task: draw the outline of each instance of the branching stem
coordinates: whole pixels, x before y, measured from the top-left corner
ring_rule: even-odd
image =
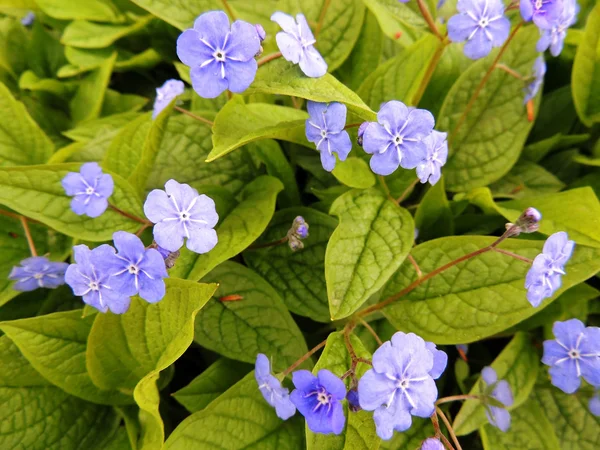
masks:
[[[115,206],[111,204],[109,204],[109,208],[110,208],[119,214],[132,220],[147,226],[153,226],[152,222],[149,221],[145,219],[138,217],[120,209]]]
[[[283,372],[283,375],[286,376],[288,375],[299,366],[303,363],[315,353],[325,346],[327,341],[327,339],[326,339],[313,348],[295,362]]]
[[[462,448],[452,427],[449,421],[442,410],[438,407],[436,407],[436,411],[444,423],[449,433],[456,448],[456,450],[462,450]]]
[[[440,405],[446,403],[471,399],[481,399],[481,395],[476,395],[467,394],[463,395],[457,395],[445,397],[441,398],[436,401],[436,405]]]
[[[444,38],[439,31],[428,9],[423,0],[417,0],[417,4],[422,15],[424,19],[428,25],[433,34],[439,39],[443,41]]]

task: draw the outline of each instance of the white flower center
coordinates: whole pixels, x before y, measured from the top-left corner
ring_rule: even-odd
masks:
[[[224,51],[219,49],[218,49],[213,53],[213,57],[214,57],[216,61],[221,62],[225,62],[226,60],[226,55]]]
[[[327,131],[325,130],[321,130],[321,134],[322,138],[326,138],[327,136]]]
[[[410,384],[408,379],[402,379],[396,381],[396,388],[399,389],[405,390],[408,389],[409,385]]]
[[[98,283],[94,281],[90,281],[89,286],[90,289],[95,291],[99,290],[99,285]]]
[[[331,396],[327,394],[323,389],[322,391],[318,392],[317,395],[317,401],[318,401],[320,405],[326,405],[330,402]]]
[[[40,273],[36,273],[34,276],[34,279],[38,279],[38,280],[42,278],[43,278],[44,274]]]
[[[88,195],[92,195],[94,192],[94,188],[92,187],[87,187],[85,191],[86,194]]]
[[[486,17],[482,17],[479,22],[479,26],[482,28],[486,28],[489,24],[489,19]]]
[[[535,8],[538,10],[542,8],[543,4],[543,0],[536,0],[535,3]]]
[[[570,358],[575,359],[579,359],[581,355],[580,356],[580,352],[576,349],[571,349],[568,354]]]
[[[185,221],[186,221],[190,219],[190,216],[188,212],[186,211],[184,211],[180,213],[180,218]]]
[[[127,269],[130,274],[138,274],[139,272],[139,271],[138,267],[133,264],[131,264]]]
[[[399,135],[398,135],[394,138],[394,142],[396,146],[402,145],[403,141],[403,137]]]

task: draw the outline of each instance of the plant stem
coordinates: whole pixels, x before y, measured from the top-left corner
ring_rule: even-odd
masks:
[[[361,317],[360,322],[374,338],[380,347],[383,343],[380,338],[373,328],[363,319]]]
[[[315,353],[326,345],[327,339],[326,339],[313,348],[299,359],[295,362],[283,372],[283,375],[286,376],[288,375],[299,366],[309,358]]]
[[[22,216],[19,214],[18,214],[3,210],[0,210],[0,215],[13,218],[19,220]],[[32,223],[40,224],[42,223],[38,221],[30,218],[27,218],[28,221]]]
[[[121,215],[139,223],[150,226],[154,224],[151,222],[145,219],[140,218],[124,211],[111,204],[109,204],[109,208],[110,208]]]
[[[135,233],[136,235],[136,236],[140,237],[145,230],[151,226],[151,224],[146,223],[144,224],[143,224],[141,228]]]
[[[28,245],[32,256],[34,257],[38,256],[32,236],[28,225],[27,220],[24,216],[20,216],[19,218],[23,227]]]
[[[454,448],[441,431],[436,411],[434,411],[434,412],[430,417],[433,426],[435,431],[435,436],[441,439],[445,447],[449,450],[454,450]]]
[[[227,12],[231,19],[231,21],[235,21],[236,19],[236,17],[232,9],[227,0],[222,0],[222,1],[224,8]]]
[[[497,63],[496,68],[501,70],[520,80],[524,80],[523,76],[507,66],[503,64],[498,64]]]
[[[423,274],[421,270],[413,256],[409,254],[407,258],[413,266],[413,267],[415,270],[419,279],[423,277]]]
[[[259,67],[271,61],[281,57],[283,53],[279,52],[277,52],[266,56],[258,60],[257,63],[258,67]]]
[[[284,243],[288,241],[289,238],[286,236],[276,241],[266,243],[262,244],[255,244],[248,247],[248,250],[252,250],[257,249],[271,247],[279,245]]]
[[[444,37],[440,33],[428,9],[422,0],[417,0],[417,4],[422,15],[424,19],[427,23],[430,29],[435,36],[439,39],[443,41]]]
[[[419,181],[419,178],[416,178],[403,192],[400,197],[396,200],[395,199],[395,203],[399,205],[400,203],[408,197],[416,185]]]
[[[527,263],[532,264],[533,260],[506,250],[494,247],[493,250],[496,252],[501,253],[507,255],[511,257]]]
[[[213,122],[209,120],[197,115],[192,113],[189,111],[178,106],[174,106],[174,109],[199,121],[208,125],[212,127],[214,124]]]
[[[471,399],[479,399],[482,397],[478,395],[463,394],[465,395],[457,395],[445,397],[441,398],[436,401],[436,405],[439,405],[455,401],[459,401]]]
[[[325,16],[331,2],[331,0],[325,0],[321,9],[320,15],[318,21],[315,32],[315,39],[318,39],[318,37],[322,28]]]
[[[363,123],[365,122],[359,122],[357,123],[353,123],[349,124],[344,127],[345,130],[350,128],[359,127]]]
[[[439,45],[431,59],[428,66],[423,78],[420,84],[418,89],[414,95],[412,101],[412,106],[417,106],[421,99],[440,61],[447,43],[444,39]]]
[[[445,425],[454,443],[457,450],[462,450],[462,447],[461,447],[459,442],[449,421],[443,412],[439,407],[436,407],[436,411],[441,418]]]

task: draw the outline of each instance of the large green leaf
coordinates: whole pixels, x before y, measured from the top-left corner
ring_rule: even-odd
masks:
[[[514,403],[508,410],[515,409],[527,400],[534,386],[539,366],[539,356],[528,335],[524,333],[517,333],[490,366],[495,369],[499,379],[507,380],[513,393]],[[454,430],[458,436],[469,434],[488,422],[483,404],[478,400],[467,400],[463,404],[453,423]],[[481,379],[478,379],[470,393],[472,395],[481,394],[480,387]]]
[[[374,186],[376,182],[376,178],[366,161],[359,157],[352,156],[343,161],[338,161],[332,173],[339,182],[352,188],[362,189],[366,189]]]
[[[258,352],[271,356],[275,370],[283,370],[307,351],[306,343],[298,327],[285,307],[281,298],[273,288],[253,271],[237,263],[224,262],[205,277],[202,281],[218,283],[219,287],[212,299],[197,317],[195,328],[195,341],[203,346],[230,358],[254,364]],[[220,298],[233,295],[242,296],[241,300],[221,301]]]
[[[5,387],[38,386],[48,386],[52,384],[37,372],[14,343],[8,336],[4,335],[0,337],[0,360],[3,364],[0,364],[0,386]]]
[[[489,66],[494,53],[470,66],[456,82],[448,94],[440,112],[438,127],[449,132],[450,153],[444,172],[447,188],[452,191],[461,191],[487,185],[499,179],[510,170],[518,158],[532,124],[528,121],[523,102],[523,82],[500,70],[493,71],[488,81],[468,111],[467,106]],[[519,73],[530,74],[535,60],[538,54],[530,43],[538,39],[539,33],[536,27],[530,26],[519,31],[500,61]],[[539,104],[539,95],[535,104]]]
[[[414,237],[414,223],[408,211],[395,204],[380,191],[375,188],[361,191],[353,190],[339,197],[332,205],[331,212],[340,218],[340,224],[334,232],[328,244],[325,259],[325,273],[331,317],[335,319],[346,317],[355,311],[373,294],[383,286],[404,261],[412,245]]]
[[[490,188],[494,195],[499,196],[515,198],[521,198],[552,193],[557,192],[564,188],[564,183],[551,173],[542,167],[532,162],[527,161],[523,161],[517,163],[504,177],[490,186]]]
[[[142,30],[149,22],[153,16],[147,16],[139,19],[133,23],[128,25],[102,24],[95,23],[84,20],[75,20],[65,27],[61,40],[62,45],[89,49],[104,48],[109,46],[119,39]]]
[[[290,228],[295,217],[302,216],[309,225],[309,237],[303,240],[304,250],[294,252],[285,244],[259,249],[250,249],[244,253],[244,258],[247,264],[267,280],[280,294],[288,309],[296,314],[309,317],[320,322],[330,322],[324,268],[325,252],[328,241],[337,224],[335,219],[325,214],[309,208],[290,208],[276,213],[268,227],[257,244],[274,242],[284,237]]]
[[[573,66],[572,79],[572,88],[573,98],[578,115],[583,123],[589,126],[600,121],[600,55],[597,48],[600,44],[600,5],[596,5],[588,17],[583,39],[578,47]]]
[[[134,3],[181,30],[187,29],[192,27],[195,19],[202,13],[207,11],[214,10],[223,9],[223,3],[219,0],[188,0],[179,3],[175,3],[170,0],[130,0]]]
[[[87,216],[79,216],[70,210],[71,198],[67,196],[60,182],[68,172],[79,172],[79,164],[70,163],[64,164],[20,167],[0,169],[0,203],[5,205],[26,216],[42,222],[60,232],[70,236],[92,241],[101,241],[110,240],[113,232],[119,230],[134,232],[141,227],[139,223],[120,214],[109,208],[99,218],[91,218]],[[112,174],[114,182],[114,193],[109,199],[110,203],[120,209],[138,217],[142,217],[141,202],[132,187],[123,179],[116,175]]]
[[[365,4],[369,9],[377,18],[382,29],[391,39],[399,39],[397,33],[401,32],[400,39],[407,45],[412,44],[416,39],[421,34],[418,29],[427,26],[421,15],[421,14],[413,10],[407,5],[395,0],[363,0]]]
[[[77,142],[88,142],[101,135],[111,134],[111,137],[123,127],[139,118],[141,114],[137,112],[125,112],[83,122],[79,124],[74,128],[63,133],[66,136],[70,139]]]
[[[47,14],[52,17],[59,19],[86,19],[100,21],[114,22],[122,20],[121,14],[111,0],[87,0],[84,2],[65,2],[62,0],[36,0],[37,5]]]
[[[526,299],[525,276],[529,268],[528,264],[497,252],[490,251],[452,267],[419,286],[406,295],[387,306],[383,312],[398,329],[415,333],[438,344],[456,344],[473,342],[498,333],[537,313],[542,309],[532,307]],[[429,241],[414,248],[411,254],[425,274],[464,255],[490,245],[497,238],[480,236],[456,236]],[[600,250],[580,245],[576,247],[573,256],[567,265],[562,287],[555,296],[542,302],[541,308],[547,306],[563,291],[587,279],[600,271]],[[384,289],[382,299],[394,295],[418,278],[413,265],[406,261]],[[532,259],[541,252],[543,241],[505,240],[500,247]]]

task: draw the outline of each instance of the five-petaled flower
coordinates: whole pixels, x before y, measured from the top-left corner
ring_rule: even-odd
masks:
[[[342,403],[346,395],[346,388],[344,382],[338,377],[328,370],[322,368],[315,377],[310,371],[300,370],[293,373],[293,383],[296,388],[290,395],[291,400],[301,414],[305,417],[308,428],[315,433],[328,434],[332,433],[339,434],[344,430],[345,420]]]
[[[75,263],[70,265],[66,270],[65,279],[66,283],[72,288],[75,295],[82,296],[85,303],[95,308],[104,313],[109,310],[116,314],[122,314],[128,310],[130,302],[130,298],[110,286],[110,274],[103,272],[98,268],[98,264],[112,248],[108,244],[104,244],[91,251],[86,245],[77,245],[73,247],[73,252]]]
[[[65,283],[64,277],[68,264],[63,262],[55,262],[49,261],[45,256],[39,256],[35,257],[30,257],[25,259],[20,262],[20,266],[13,267],[9,275],[10,280],[16,281],[13,288],[18,291],[31,291],[40,288],[46,288],[53,289]]]
[[[438,438],[428,438],[423,442],[421,448],[420,446],[420,450],[444,450],[444,446]]]
[[[280,12],[276,12],[271,16],[271,20],[277,23],[284,30],[277,33],[276,38],[277,44],[284,58],[289,61],[295,64],[299,64],[300,68],[305,75],[315,78],[320,77],[326,74],[328,68],[327,64],[321,55],[314,47],[316,41],[303,14],[297,14],[296,20],[290,15]]]
[[[214,228],[218,221],[218,217],[214,201],[209,197],[203,194],[199,196],[198,191],[186,184],[181,184],[174,180],[168,180],[165,185],[165,191],[157,189],[150,192],[144,204],[144,211],[149,220],[156,224],[154,228],[154,239],[159,246],[171,252],[175,252],[183,246],[184,238],[188,239],[186,245],[189,250],[201,254],[210,251],[217,243],[217,234]]]
[[[550,297],[561,287],[562,283],[561,275],[565,275],[564,267],[570,258],[575,245],[574,241],[569,240],[567,232],[557,232],[550,236],[546,241],[543,247],[542,253],[536,256],[531,267],[526,276],[525,287],[528,291],[527,298],[532,305],[537,308],[543,299]]]
[[[228,16],[222,11],[210,11],[199,16],[196,20],[192,29],[185,30],[179,37],[177,41],[177,54],[181,61],[191,68],[190,75],[193,88],[202,98],[215,98],[227,89],[236,93],[240,93],[246,90],[254,79],[257,69],[257,63],[254,58],[261,48],[261,41],[255,25],[237,19],[230,27]]]
[[[523,20],[528,21],[532,20],[539,28],[549,28],[553,25],[560,15],[563,6],[562,2],[565,0],[520,0],[520,10]]]
[[[437,183],[441,177],[441,168],[447,161],[448,152],[447,133],[433,130],[432,133],[423,140],[426,146],[426,154],[425,159],[420,162],[416,167],[416,171],[421,183],[426,183],[428,180],[433,186]]]
[[[562,322],[558,321],[554,323],[553,328],[554,340],[545,340],[542,362],[550,367],[549,372],[552,384],[568,394],[574,393],[580,386],[582,378],[595,387],[600,387],[600,327],[586,327],[579,319],[572,319]]]
[[[540,88],[543,83],[546,70],[546,64],[542,55],[541,55],[536,58],[534,63],[533,70],[533,79],[524,89],[525,94],[524,99],[524,104],[533,99],[537,94]]]
[[[348,132],[344,130],[347,110],[346,105],[335,102],[328,104],[309,101],[307,107],[310,117],[306,120],[305,127],[306,138],[310,141],[316,144],[316,148],[320,152],[321,162],[324,169],[330,172],[334,169],[336,162],[336,158],[334,154],[335,152],[342,162],[346,159],[352,147],[352,144]]]
[[[255,377],[258,387],[264,398],[276,411],[277,416],[285,421],[296,413],[296,408],[289,398],[289,389],[282,387],[281,383],[276,377],[271,374],[270,362],[266,355],[262,354],[258,354],[256,359],[255,368]]]
[[[482,379],[485,384],[488,395],[506,407],[511,406],[514,401],[512,391],[509,383],[505,380],[499,380],[496,372],[493,368],[488,366],[483,368],[481,373]],[[505,432],[510,428],[511,419],[510,414],[505,408],[488,404],[484,402],[486,415],[490,424]]]
[[[163,110],[167,107],[172,100],[178,96],[184,93],[184,84],[181,80],[171,79],[165,82],[162,86],[156,89],[156,96],[155,101],[153,107],[153,115],[152,113],[153,120]]]
[[[93,218],[100,216],[108,207],[108,198],[112,195],[114,187],[114,183],[111,175],[103,173],[97,162],[90,162],[82,165],[79,173],[73,172],[69,172],[61,181],[63,188],[68,196],[73,196],[71,203],[71,209],[78,215],[86,215]]]
[[[536,45],[536,50],[542,52],[550,48],[550,53],[555,57],[559,55],[562,51],[568,28],[576,22],[579,10],[579,6],[576,0],[563,0],[562,7],[559,16],[546,27],[541,27],[541,36]]]
[[[451,41],[456,42],[462,42],[467,41],[464,48],[465,55],[471,59],[479,59],[489,54],[493,47],[499,47],[507,40],[510,30],[510,22],[504,15],[504,5],[501,0],[458,0],[457,7],[459,13],[448,20],[448,34]]]
[[[360,406],[365,410],[373,411],[377,435],[384,440],[390,440],[394,431],[404,431],[411,427],[412,421],[411,415],[426,418],[433,413],[438,393],[434,379],[438,378],[445,368],[447,361],[445,353],[436,349],[434,344],[425,342],[422,338],[412,333],[396,332],[390,341],[386,341],[373,354],[373,368],[368,370],[359,381],[358,389]]]
[[[432,114],[428,110],[409,108],[400,101],[390,101],[382,105],[377,115],[378,122],[372,122],[364,129],[363,140],[363,147],[366,152],[373,155],[370,162],[370,167],[377,175],[390,175],[400,166],[406,169],[413,169],[426,159],[427,147],[423,140],[432,132],[435,122]]]
[[[138,294],[143,299],[151,303],[157,302],[165,296],[165,284],[163,278],[168,277],[163,257],[158,250],[151,248],[146,249],[140,238],[133,234],[122,231],[113,233],[113,240],[118,253],[111,247],[103,247],[100,252],[102,256],[98,258],[97,267],[100,272],[109,274],[111,288],[125,295],[130,296]]]

